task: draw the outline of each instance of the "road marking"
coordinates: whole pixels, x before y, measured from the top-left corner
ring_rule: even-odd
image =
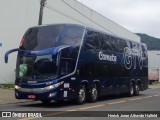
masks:
[[[92,106],[80,108],[77,110],[83,110],[95,108],[103,106],[105,106],[105,104],[100,104],[98,105]]]
[[[152,96],[156,96],[154,97],[160,96],[160,94],[156,94],[158,95],[154,95]]]
[[[31,120],[39,118],[40,117],[35,118],[33,117],[29,117],[31,118],[27,118],[17,119],[20,120]]]
[[[106,105],[112,105],[121,103],[128,102],[126,101],[120,101],[116,102],[106,103]]]
[[[56,115],[65,114],[63,113],[73,112],[71,111],[61,111],[63,112],[59,112],[47,114],[43,115],[43,117],[47,116],[45,117],[52,115],[52,116]]]
[[[148,96],[146,97],[142,97],[138,98],[130,99],[127,101],[132,101],[144,99],[154,97],[152,96]]]
[[[73,109],[69,110],[65,110],[70,112],[71,110],[71,112],[78,111],[76,109]]]

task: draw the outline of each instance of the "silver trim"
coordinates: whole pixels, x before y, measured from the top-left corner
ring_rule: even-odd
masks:
[[[18,88],[20,89],[16,89],[22,92],[28,92],[26,93],[32,92],[37,93],[50,91],[50,90],[43,88]]]

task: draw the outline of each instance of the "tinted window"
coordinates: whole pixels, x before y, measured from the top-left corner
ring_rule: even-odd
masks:
[[[105,50],[109,50],[110,52],[112,45],[111,47],[110,39],[111,37],[107,35],[103,35],[104,43],[104,47],[101,49]]]
[[[116,52],[117,50],[117,38],[113,37],[112,36],[110,41],[111,45],[111,51],[112,51]]]
[[[91,31],[87,31],[85,38],[85,46],[84,44],[86,50],[87,49],[100,49],[107,50],[111,50],[111,47],[110,36],[108,36],[104,34],[97,32]]]
[[[44,55],[42,56],[20,56],[19,61],[19,69],[18,67],[19,75],[17,76],[21,77],[28,76],[26,77],[41,76],[53,76],[57,75],[57,67],[55,62],[53,62],[52,55]]]
[[[54,47],[61,43],[62,35],[64,30],[64,26],[62,25],[58,25],[54,26],[46,26],[34,28],[29,29],[26,33],[24,37],[24,43],[21,48],[23,49],[30,50],[37,50],[49,48]]]
[[[78,54],[79,47],[78,46],[76,47],[72,47],[71,49],[71,47],[63,49],[62,51],[61,49],[60,60],[60,75],[63,76],[64,76],[73,72],[75,68],[76,64],[76,62]]]
[[[21,49],[30,50],[39,50],[53,47],[57,47],[63,45],[80,45],[82,39],[84,28],[83,28],[76,26],[54,25],[50,25],[52,26],[45,26],[32,28],[28,30],[24,36],[24,42],[22,46],[20,47]]]
[[[68,45],[79,46],[81,43],[82,38],[84,29],[79,27],[73,26],[68,26],[65,30],[65,32],[63,42],[64,45]]]
[[[126,41],[122,39],[118,39],[117,42],[117,51],[121,53],[123,53],[125,47],[129,47],[128,46]]]
[[[129,41],[125,41],[127,40],[120,39],[116,37],[111,36],[101,33],[93,31],[87,31],[87,32],[85,36],[85,40],[84,45],[85,50],[94,49],[99,49],[106,50],[110,51],[123,53],[125,47],[129,47],[130,49],[131,45],[131,42]]]
[[[101,49],[102,47],[102,42],[101,42],[103,38],[100,33],[91,31],[87,31],[85,38],[85,46],[84,44],[86,50],[87,49]]]

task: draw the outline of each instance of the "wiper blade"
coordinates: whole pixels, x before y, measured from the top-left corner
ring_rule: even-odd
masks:
[[[42,78],[53,79],[57,77],[57,75],[49,77],[47,76],[34,76],[37,78]]]

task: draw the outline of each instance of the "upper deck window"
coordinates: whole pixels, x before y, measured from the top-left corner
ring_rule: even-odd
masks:
[[[84,28],[78,26],[62,25],[49,25],[51,26],[46,26],[31,28],[25,33],[24,38],[24,43],[21,48],[21,49],[28,50],[40,50],[48,48],[57,47],[63,45],[72,45],[79,46],[81,42],[83,34]]]

